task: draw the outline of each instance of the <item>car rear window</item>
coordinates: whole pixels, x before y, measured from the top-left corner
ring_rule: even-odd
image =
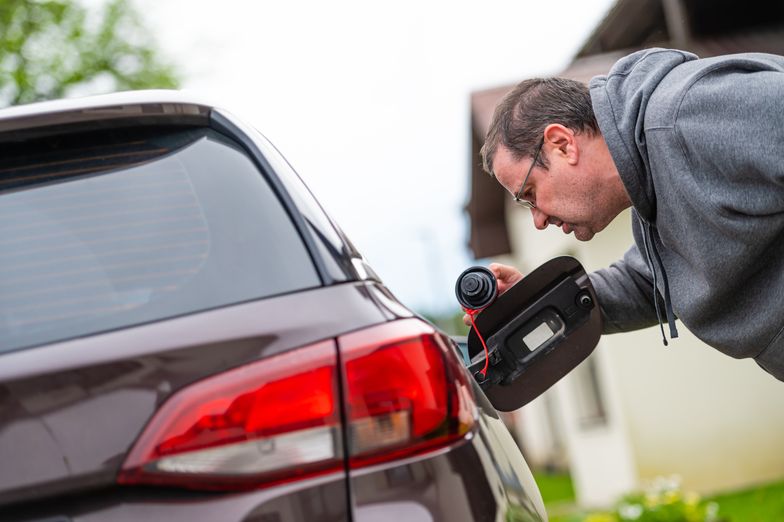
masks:
[[[317,286],[321,283],[311,258],[289,215],[250,158],[231,141],[210,129],[110,129],[97,133],[69,135],[0,146],[0,352],[39,345]]]

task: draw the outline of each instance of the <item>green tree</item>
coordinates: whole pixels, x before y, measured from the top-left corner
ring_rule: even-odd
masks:
[[[469,329],[463,322],[464,311],[460,310],[452,313],[434,314],[430,314],[426,312],[422,313],[425,318],[440,328],[449,335],[460,336],[467,336]]]
[[[0,0],[0,107],[66,97],[73,93],[88,94],[142,88],[172,88],[178,86],[178,77],[173,67],[161,61],[151,38],[140,17],[127,0],[108,0],[99,8],[88,8],[76,0]]]

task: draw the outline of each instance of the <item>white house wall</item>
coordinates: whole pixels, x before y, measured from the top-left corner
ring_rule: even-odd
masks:
[[[526,445],[527,454],[547,454],[554,447],[540,436],[546,429],[538,423],[546,423],[562,430],[558,437],[562,439],[579,503],[586,506],[599,506],[608,504],[620,495],[636,487],[637,477],[633,454],[618,390],[613,378],[612,361],[605,357],[601,345],[592,356],[599,369],[601,393],[607,414],[604,422],[598,425],[588,426],[581,425],[578,412],[578,381],[572,373],[538,399],[522,409],[518,428]],[[581,250],[585,245],[555,229],[539,231],[534,228],[529,211],[509,206],[507,217],[513,250],[516,255],[511,261],[525,273],[554,257],[566,254],[573,255],[582,261]],[[555,405],[555,417],[545,421],[544,415],[548,413],[544,405],[547,400]],[[508,258],[499,262],[510,262]]]

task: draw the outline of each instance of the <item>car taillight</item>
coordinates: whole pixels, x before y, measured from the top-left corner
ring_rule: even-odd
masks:
[[[344,378],[343,384],[348,424],[348,451],[350,468],[357,468],[381,462],[409,456],[443,446],[465,436],[473,425],[475,407],[470,385],[453,349],[448,346],[446,339],[418,320],[406,320],[389,323],[338,338]]]
[[[327,341],[262,360],[203,380],[180,391],[168,400],[149,423],[124,463],[118,482],[126,484],[167,484],[200,489],[230,489],[254,487],[342,469],[343,463],[340,424],[340,406],[337,396],[337,356],[334,341]]]
[[[385,324],[338,337],[339,356],[334,341],[326,341],[271,357],[200,381],[174,394],[150,421],[124,463],[118,481],[123,484],[159,484],[201,489],[236,489],[255,488],[341,470],[347,465],[356,468],[417,454],[447,445],[465,436],[474,424],[474,406],[471,388],[457,358],[445,339],[419,320],[410,319]],[[344,451],[339,382],[342,386],[347,447]]]

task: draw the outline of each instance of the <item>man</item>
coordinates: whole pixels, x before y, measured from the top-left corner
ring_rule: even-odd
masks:
[[[633,53],[617,62],[607,76],[594,77],[589,86],[565,79],[526,80],[509,93],[497,107],[482,150],[484,166],[519,203],[530,208],[538,230],[553,224],[582,241],[588,241],[631,205],[635,243],[618,263],[590,275],[603,312],[605,333],[622,332],[659,324],[666,344],[663,323],[668,323],[670,337],[677,337],[676,317],[702,341],[735,358],[750,357],[779,380],[784,380],[784,57],[755,53],[700,59],[690,53],[674,50],[652,49]],[[501,293],[523,276],[515,268],[493,264]]]

